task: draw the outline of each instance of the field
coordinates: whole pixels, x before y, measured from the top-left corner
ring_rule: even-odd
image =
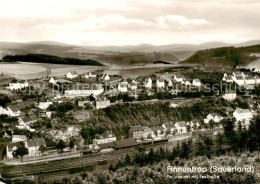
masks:
[[[18,79],[30,79],[46,77],[48,67],[51,71],[51,76],[61,76],[65,75],[70,71],[76,71],[80,74],[85,73],[91,71],[103,69],[104,67],[95,66],[77,65],[68,65],[60,64],[30,63],[25,63],[19,62],[21,63],[11,63],[13,64],[6,63],[0,64],[0,74],[4,73],[3,74],[8,76],[12,76]]]
[[[22,62],[18,63],[6,63],[0,64],[0,74],[2,73],[7,76],[11,76],[20,79],[30,79],[46,77],[47,75],[47,69],[51,69],[51,76],[58,76],[58,77],[66,75],[70,71],[75,71],[79,74],[81,74],[98,70],[105,70],[103,72],[111,75],[113,74],[120,75],[125,78],[133,78],[137,77],[141,75],[148,75],[167,67],[171,67],[176,65],[153,64],[140,65],[124,66],[119,66],[115,65],[109,66],[97,66],[75,65],[56,64],[36,63],[25,63]]]
[[[247,68],[251,68],[249,69],[254,68],[255,68],[259,70],[260,70],[260,59],[258,59],[254,61],[247,65]]]
[[[123,77],[124,78],[135,78],[139,76],[144,76],[152,74],[165,68],[170,67],[177,66],[175,65],[155,64],[145,64],[147,65],[142,65],[124,66],[117,66],[115,65],[105,70],[104,73],[106,73],[112,75],[119,75]]]

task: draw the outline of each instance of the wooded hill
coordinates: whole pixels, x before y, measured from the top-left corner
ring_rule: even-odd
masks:
[[[45,63],[60,64],[64,64],[83,65],[88,65],[99,66],[103,66],[102,64],[97,61],[90,59],[80,59],[65,57],[60,57],[51,55],[39,54],[29,54],[25,55],[13,55],[15,56],[8,55],[4,57],[3,57],[2,61],[5,62],[18,62],[16,61],[26,62]]]
[[[257,59],[257,57],[256,56],[252,56],[249,54],[254,53],[260,53],[260,45],[252,45],[254,46],[240,47],[225,47],[209,49],[204,50],[200,50],[184,61],[181,63],[186,64],[204,64],[210,66],[219,66],[217,67],[224,66],[229,66],[233,67],[239,65],[246,65],[253,61]]]

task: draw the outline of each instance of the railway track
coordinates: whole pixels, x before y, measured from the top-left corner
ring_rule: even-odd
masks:
[[[90,155],[82,157],[74,158],[63,160],[58,160],[46,162],[37,163],[21,165],[11,166],[6,166],[0,167],[0,173],[5,174],[10,174],[14,176],[32,175],[36,175],[38,174],[55,172],[60,171],[64,171],[73,168],[80,167],[88,165],[97,165],[99,159],[105,159],[110,163],[116,163],[117,160],[122,159],[128,154],[133,156],[137,151],[136,147],[131,147],[133,148],[129,148],[115,151],[111,153],[104,154]],[[152,148],[157,149],[161,147],[166,148],[170,150],[177,144],[177,140],[176,142],[170,142],[172,143],[167,142],[157,143],[147,145],[147,149]],[[193,136],[192,139],[195,140],[197,136]]]

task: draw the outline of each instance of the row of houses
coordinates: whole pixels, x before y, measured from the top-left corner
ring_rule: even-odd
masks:
[[[9,83],[9,85],[8,89],[12,91],[20,90],[25,88],[29,87],[29,85],[28,81],[22,81],[18,82],[18,81],[14,83]]]
[[[180,121],[182,122],[171,123],[173,122],[167,123],[165,123],[161,126],[156,127],[138,126],[133,126],[129,131],[129,137],[133,139],[140,140],[155,140],[162,139],[166,137],[188,133],[188,129],[187,126],[191,126],[191,130],[198,129],[200,126],[199,122],[191,121],[186,123],[185,121]]]
[[[257,76],[250,76],[243,73],[245,72],[234,72],[230,75],[229,76],[226,72],[224,75],[222,80],[225,82],[231,83],[235,82],[236,84],[240,86],[251,85],[259,85],[260,83],[260,78]]]
[[[188,81],[189,80],[184,80],[183,77],[175,77],[178,75],[175,75],[173,81],[170,79],[169,78],[167,79],[160,78],[156,80],[156,87],[159,88],[164,88],[166,86],[166,82],[164,81],[167,81],[167,85],[168,87],[172,87],[173,86],[173,82],[178,83],[183,84],[181,85],[192,86],[198,87],[202,86],[202,84],[200,80],[198,79],[193,79],[192,82]]]
[[[73,79],[79,77],[79,74],[75,71],[71,71],[67,73],[66,77],[69,79]],[[88,74],[87,72],[84,76],[85,79],[94,78],[98,77],[97,76],[97,75],[90,72]],[[110,80],[110,76],[107,74],[102,74],[100,78],[101,80],[108,81]]]

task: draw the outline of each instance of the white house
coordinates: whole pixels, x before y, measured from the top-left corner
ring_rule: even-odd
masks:
[[[232,73],[233,77],[238,77],[245,78],[247,76],[242,72],[234,72]]]
[[[129,132],[129,137],[133,139],[139,140],[142,139],[146,139],[151,133],[150,128],[146,126],[132,126],[129,131],[128,134]]]
[[[245,78],[244,78],[240,76],[236,77],[234,77],[232,78],[237,85],[241,86],[245,85]]]
[[[24,145],[24,143],[22,142],[17,142],[9,144],[8,144],[6,148],[6,154],[8,159],[12,159],[13,157],[13,152],[17,150],[19,147],[23,147]]]
[[[93,75],[90,71],[88,75],[89,75],[89,78],[96,78],[98,76],[94,74]]]
[[[106,98],[99,98],[95,100],[96,109],[100,109],[105,108],[110,106],[110,100]]]
[[[259,85],[260,83],[260,77],[259,76],[255,76],[256,85]]]
[[[245,76],[245,83],[244,81],[245,85],[255,85],[256,83],[256,79],[255,78],[251,76],[247,76],[246,78]]]
[[[152,87],[152,79],[150,78],[149,77],[145,83],[145,87],[149,89],[153,88]]]
[[[182,134],[187,133],[187,126],[185,121],[180,121],[182,122],[176,122],[175,125],[176,133],[178,134]]]
[[[53,102],[52,101],[48,101],[46,102],[39,102],[39,108],[43,110],[47,109],[49,106],[53,104]]]
[[[178,75],[174,75],[174,81],[178,83],[182,83],[184,79],[183,76],[176,74]]]
[[[28,150],[28,153],[29,157],[33,157],[40,156],[42,155],[41,151],[39,149],[41,145],[42,147],[42,145],[46,147],[45,139],[43,138],[37,138],[33,139],[30,139],[25,142],[25,146]]]
[[[22,83],[17,82],[15,83],[9,83],[9,89],[12,90],[20,90],[29,86],[29,85],[28,81],[26,81]]]
[[[93,138],[93,144],[103,144],[112,142],[117,140],[116,137],[111,130],[108,130],[103,133],[104,134],[98,135],[96,136],[94,140]]]
[[[171,87],[173,86],[173,84],[172,80],[168,80],[168,85],[166,86]]]
[[[188,127],[189,125],[191,129],[191,131],[192,131],[196,130],[200,128],[200,123],[197,121],[190,121],[186,123]]]
[[[84,76],[86,79],[91,78],[96,78],[97,75],[93,74],[90,72],[84,75],[86,76]]]
[[[193,86],[200,87],[201,85],[201,81],[198,79],[193,79],[192,84]]]
[[[175,129],[175,124],[171,122],[172,123],[164,123],[162,126],[165,132],[168,133],[173,134]]]
[[[78,75],[76,71],[71,71],[73,72],[68,72],[67,77],[67,78],[72,79],[78,77]]]
[[[158,139],[162,139],[166,135],[163,127],[153,127],[149,129],[151,130],[151,137],[156,140]]]
[[[191,85],[191,82],[187,80],[185,80],[181,83],[187,86]]]
[[[158,79],[157,79],[156,83],[156,87],[159,88],[164,88],[165,86],[165,84],[164,79],[160,79],[162,78]]]
[[[222,81],[229,83],[232,83],[233,81],[232,76],[225,73],[223,77]]]
[[[235,100],[237,95],[236,92],[232,91],[229,91],[225,92],[222,96],[222,98],[228,101],[232,101]]]
[[[118,86],[118,91],[121,92],[127,92],[128,88],[127,90],[128,82],[124,81],[125,82],[120,82]]]
[[[221,122],[220,121],[225,118],[223,118],[223,117],[215,113],[210,113],[212,114],[208,114],[204,120],[204,123],[208,124],[212,119],[215,123]]]
[[[241,125],[247,128],[249,126],[250,122],[253,117],[253,116],[252,112],[248,109],[247,109],[235,108],[237,109],[233,112],[233,116],[236,120],[236,125],[239,121],[240,122],[243,124]]]
[[[49,83],[54,84],[55,84],[56,86],[57,82],[52,76],[51,79],[50,78]]]
[[[133,81],[130,83],[130,89],[133,91],[137,90],[137,82],[135,80],[131,80]]]
[[[27,139],[26,135],[12,135],[12,143],[19,142],[25,142]]]
[[[110,76],[107,74],[103,74],[101,78],[102,80],[106,81],[110,80]]]

